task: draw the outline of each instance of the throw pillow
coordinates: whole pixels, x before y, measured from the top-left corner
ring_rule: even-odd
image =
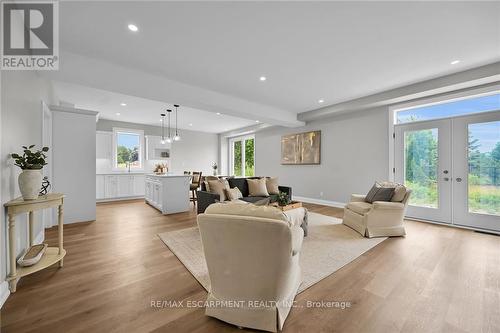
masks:
[[[249,196],[269,196],[266,185],[266,180],[265,178],[261,178],[259,179],[247,179],[247,182],[249,190]]]
[[[379,184],[376,182],[365,197],[365,202],[372,203],[376,201],[390,201],[394,193],[394,188],[383,187]]]
[[[238,189],[240,188],[234,187],[236,188],[227,189],[226,187],[226,195],[229,201],[230,200],[236,200],[243,197],[241,191]]]
[[[206,191],[209,192],[210,192],[210,187],[208,181],[205,180],[204,182],[205,188]]]
[[[266,179],[266,185],[267,191],[270,195],[275,194],[279,194],[278,181],[278,177],[269,177],[267,178]]]
[[[226,200],[226,189],[230,189],[228,183],[220,180],[210,180],[208,181],[210,192],[211,193],[219,194],[221,202]]]
[[[382,187],[393,188],[395,189],[394,193],[390,201],[393,202],[402,202],[406,194],[406,188],[405,186],[401,184],[388,181],[383,181],[385,182],[378,182]]]

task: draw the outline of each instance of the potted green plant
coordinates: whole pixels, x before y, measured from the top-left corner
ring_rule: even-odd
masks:
[[[279,192],[277,199],[278,205],[281,206],[286,206],[289,202],[289,197],[287,193],[283,192]]]
[[[21,168],[22,171],[18,178],[18,182],[20,191],[24,200],[34,200],[38,198],[42,183],[42,176],[41,169],[47,164],[46,159],[47,157],[45,153],[50,149],[48,147],[44,147],[40,150],[32,150],[36,145],[30,145],[29,147],[25,146],[22,146],[23,150],[23,155],[12,153],[11,156],[15,161],[15,165]]]

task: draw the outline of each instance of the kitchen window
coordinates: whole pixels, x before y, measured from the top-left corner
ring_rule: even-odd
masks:
[[[113,157],[114,169],[119,170],[130,170],[137,171],[143,169],[144,132],[140,130],[125,129],[113,128]]]

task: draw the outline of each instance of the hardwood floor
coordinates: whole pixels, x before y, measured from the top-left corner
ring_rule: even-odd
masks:
[[[22,279],[15,294],[10,296],[1,311],[1,332],[8,332],[228,332],[242,332],[235,327],[206,316],[203,308],[153,308],[150,302],[158,300],[205,300],[206,292],[156,235],[161,232],[194,226],[196,222],[195,211],[167,216],[161,214],[141,201],[129,201],[98,205],[96,222],[65,226],[64,233],[67,254],[63,269],[51,268]],[[408,236],[388,239],[338,271],[297,296],[297,304],[305,307],[292,309],[284,328],[284,332],[500,332],[500,237],[436,225],[406,221]],[[307,301],[346,301],[352,303],[350,308],[307,308]],[[342,209],[307,204],[310,210],[326,215],[342,217]],[[57,228],[46,231],[46,240],[51,244],[57,243]]]

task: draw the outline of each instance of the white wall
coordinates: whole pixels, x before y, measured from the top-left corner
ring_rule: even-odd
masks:
[[[297,196],[343,203],[348,201],[351,193],[366,193],[376,180],[386,179],[388,175],[388,110],[386,106],[374,109],[337,116],[333,118],[312,122],[303,127],[293,129],[277,127],[266,129],[256,133],[255,143],[256,147],[256,175],[269,176],[278,176],[280,185],[287,185],[292,187],[293,194]],[[321,130],[321,164],[300,166],[280,164],[281,144],[281,136],[285,134],[298,133],[312,130]]]
[[[13,164],[9,154],[13,152],[20,152],[22,145],[36,144],[38,149],[42,142],[42,109],[41,104],[42,100],[48,103],[54,102],[51,85],[47,80],[40,78],[34,71],[3,71],[1,77],[1,147],[0,162],[1,204],[20,196],[17,181],[17,177],[21,170]],[[5,214],[1,214],[1,241],[0,271],[1,282],[5,279],[7,272],[7,251],[6,238],[7,226]],[[17,255],[27,247],[26,216],[20,215],[16,225],[17,233]],[[35,237],[43,241],[43,226],[40,220],[40,214],[35,214]],[[5,288],[7,283],[3,283],[0,288]],[[0,295],[0,302],[4,295]],[[6,289],[0,289],[1,293]]]
[[[218,135],[216,134],[194,131],[184,130],[180,130],[181,141],[172,142],[169,170],[176,173],[181,173],[184,171],[202,171],[204,175],[212,173],[211,166],[213,162],[219,162],[219,152]],[[161,135],[161,127],[138,124],[100,119],[97,123],[97,130],[104,131],[112,131],[113,127],[136,129],[143,130],[145,135]],[[160,160],[152,162],[147,160],[145,173],[153,172],[154,162],[161,163],[165,162]],[[104,161],[98,161],[98,166],[102,171],[109,164]]]
[[[96,114],[83,114],[76,110],[74,112],[60,111],[51,108],[53,120],[52,128],[53,134],[53,173],[54,177],[53,186],[53,192],[65,193],[64,206],[64,224],[71,223],[96,220],[96,207],[95,203],[96,185],[95,179],[96,169],[95,159],[96,153]]]

